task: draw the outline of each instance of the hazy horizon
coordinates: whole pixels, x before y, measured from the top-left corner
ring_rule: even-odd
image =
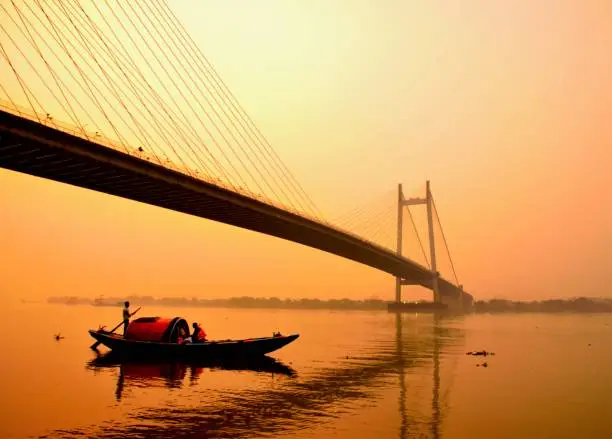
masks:
[[[407,196],[421,196],[425,180],[429,178],[460,281],[476,299],[534,300],[583,296],[612,298],[612,176],[612,126],[609,122],[612,105],[611,5],[605,2],[549,1],[488,2],[483,0],[416,2],[389,1],[383,5],[370,1],[265,1],[247,5],[236,0],[207,3],[173,0],[168,3],[204,53],[329,221],[403,184]],[[0,232],[2,273],[0,298],[43,300],[48,296],[151,295],[157,297],[225,298],[237,295],[322,298],[393,298],[395,282],[390,275],[301,245],[147,205],[0,169]],[[410,258],[420,258],[411,248]]]

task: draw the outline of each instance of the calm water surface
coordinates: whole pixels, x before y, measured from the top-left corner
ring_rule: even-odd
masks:
[[[106,364],[87,348],[92,342],[86,331],[101,324],[112,326],[120,319],[120,308],[34,304],[12,304],[0,324],[3,357],[0,363],[0,438],[50,437],[135,438],[226,438],[259,437],[303,438],[315,437],[362,438],[612,438],[612,315],[479,315],[457,318],[435,318],[430,315],[396,315],[383,312],[146,308],[139,315],[178,315],[201,322],[211,338],[266,336],[277,330],[302,334],[298,341],[271,355],[275,359],[257,368],[232,370],[221,367],[198,367],[182,364]],[[497,355],[485,358],[464,355],[467,350],[493,350]],[[66,338],[57,343],[52,335],[60,330]],[[477,366],[486,360],[488,367]]]

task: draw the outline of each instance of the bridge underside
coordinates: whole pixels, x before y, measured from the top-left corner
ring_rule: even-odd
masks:
[[[0,167],[169,209],[278,237],[341,256],[405,279],[410,283],[432,288],[430,272],[427,268],[405,258],[396,255],[388,250],[323,224],[232,191],[136,157],[0,110]],[[448,297],[459,297],[460,290],[448,281],[439,279],[440,295]]]

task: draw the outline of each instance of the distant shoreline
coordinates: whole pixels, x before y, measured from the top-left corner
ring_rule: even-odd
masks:
[[[387,305],[392,302],[378,299],[355,300],[349,299],[293,299],[242,297],[234,297],[227,299],[167,298],[155,298],[148,296],[113,297],[92,299],[73,296],[55,297],[47,298],[47,303],[70,305],[84,305],[108,307],[119,307],[127,300],[138,306],[198,307],[205,308],[277,309],[315,309],[338,310],[387,310]],[[579,297],[570,299],[554,299],[538,301],[513,301],[502,299],[494,299],[486,301],[474,301],[472,312],[478,313],[605,313],[612,312],[612,299]]]

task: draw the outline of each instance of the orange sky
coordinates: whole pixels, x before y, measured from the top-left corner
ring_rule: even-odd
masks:
[[[612,6],[606,1],[447,1],[259,1],[257,5],[235,0],[208,2],[177,0],[168,3],[314,201],[332,218],[402,183],[412,191],[429,178],[460,280],[478,298],[504,297],[520,299],[584,295],[612,297],[612,194],[612,126],[609,121],[612,105]],[[389,275],[305,247],[188,216],[6,171],[0,171],[0,267],[0,291],[3,297],[40,298],[50,295],[149,294],[156,296],[226,297],[239,294],[308,297],[392,298],[394,284]]]

